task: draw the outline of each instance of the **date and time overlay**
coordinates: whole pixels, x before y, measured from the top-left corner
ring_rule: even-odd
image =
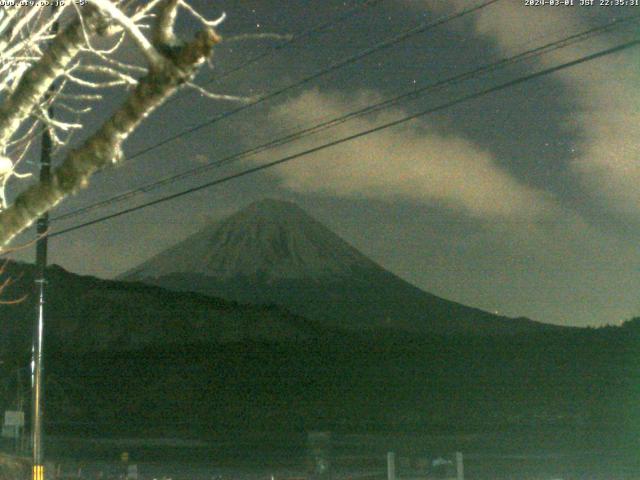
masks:
[[[568,7],[577,6],[591,7],[595,6],[606,7],[640,7],[640,0],[522,0],[525,6],[536,7],[534,6],[560,7],[564,6]],[[68,3],[72,3],[82,6],[86,4],[88,0],[0,0],[0,7],[9,7],[22,6],[26,7],[57,6],[64,6]]]
[[[565,6],[569,7],[573,6],[596,7],[594,6],[607,7],[640,7],[640,0],[523,0],[525,6],[545,6],[558,7]]]
[[[0,7],[17,7],[15,6],[24,7],[45,7],[49,6],[62,7],[68,4],[75,4],[79,6],[84,6],[87,2],[87,0],[0,0]]]

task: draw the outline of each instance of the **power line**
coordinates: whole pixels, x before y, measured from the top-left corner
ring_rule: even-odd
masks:
[[[548,75],[552,73],[634,47],[640,45],[640,40],[637,39],[555,66],[490,87],[445,103],[404,117],[400,119],[377,126],[346,137],[281,158],[210,182],[133,207],[126,209],[52,233],[48,236],[53,237],[61,235],[92,225],[180,197],[276,166],[367,135],[408,122],[426,115],[441,111],[468,101]]]
[[[326,22],[313,26],[294,35],[290,38],[271,47],[265,51],[255,56],[250,58],[239,65],[210,78],[203,82],[205,86],[225,78],[239,71],[243,70],[273,54],[287,48],[293,44],[324,30],[347,20],[362,10],[375,6],[386,0],[366,0],[361,3]],[[186,95],[178,95],[166,100],[165,105],[185,96]]]
[[[218,122],[289,91],[306,84],[375,53],[386,49],[411,37],[443,25],[459,18],[487,7],[501,0],[488,0],[480,4],[442,17],[432,23],[425,23],[407,30],[389,39],[380,42],[360,52],[334,63],[323,69],[300,80],[264,95],[253,101],[215,116],[203,122],[182,131],[150,146],[142,149],[127,157],[128,161],[141,156],[159,147],[172,142],[184,136],[195,132]]]
[[[294,132],[287,135],[201,166],[169,176],[115,196],[55,217],[52,221],[58,221],[86,213],[135,196],[139,194],[148,192],[191,176],[197,175],[231,162],[240,159],[278,147],[336,126],[363,115],[370,114],[395,105],[402,101],[419,97],[432,90],[450,86],[523,60],[531,59],[585,40],[595,35],[607,32],[623,23],[639,20],[640,15],[634,16],[615,20],[606,24],[589,29],[547,44],[474,69],[401,94],[391,98],[346,114]]]
[[[247,60],[247,61],[232,69],[224,71],[222,74],[208,80],[204,84],[209,84],[219,80],[246,68],[251,65],[276,52],[286,48],[299,41],[314,34],[344,21],[350,18],[361,10],[371,7],[383,2],[385,0],[365,0],[365,1],[327,22],[314,26],[295,35],[289,39],[272,47],[268,50]]]

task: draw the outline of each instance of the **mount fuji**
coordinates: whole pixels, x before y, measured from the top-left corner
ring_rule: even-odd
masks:
[[[208,225],[195,234],[120,276],[120,280],[141,282],[179,291],[192,291],[244,303],[278,305],[294,313],[330,326],[357,330],[388,329],[425,334],[510,334],[559,329],[563,327],[536,322],[525,318],[510,318],[496,315],[441,298],[421,290],[388,271],[367,257],[293,203],[265,198],[224,219]]]

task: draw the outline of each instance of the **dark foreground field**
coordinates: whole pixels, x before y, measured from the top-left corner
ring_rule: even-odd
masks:
[[[381,479],[386,478],[386,451],[396,452],[399,478],[414,476],[426,470],[433,459],[440,457],[448,458],[454,451],[462,451],[465,459],[465,478],[479,480],[549,480],[553,479],[576,480],[625,480],[640,479],[640,462],[636,448],[617,440],[605,431],[590,438],[567,431],[550,430],[458,435],[431,435],[423,433],[375,435],[332,434],[330,451],[333,479]],[[311,477],[312,463],[306,434],[263,433],[259,434],[211,435],[207,440],[110,438],[88,439],[61,437],[49,439],[47,452],[50,459],[61,466],[63,472],[77,474],[79,468],[85,478],[117,477],[126,470],[120,458],[123,451],[129,454],[129,463],[138,465],[139,475],[144,479],[168,477],[177,480],[197,479],[260,480]]]

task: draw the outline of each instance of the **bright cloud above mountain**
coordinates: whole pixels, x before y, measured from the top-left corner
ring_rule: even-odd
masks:
[[[640,161],[640,145],[635,130],[640,121],[640,96],[637,86],[640,81],[637,50],[605,56],[595,61],[560,71],[554,75],[573,92],[572,99],[575,103],[574,120],[581,132],[578,154],[572,164],[574,174],[606,205],[616,210],[637,216],[640,212]],[[535,46],[566,37],[570,33],[585,31],[593,26],[587,21],[586,10],[571,8],[524,8],[521,2],[501,1],[480,12],[475,19],[475,34],[494,42],[502,54],[513,55]],[[550,67],[623,43],[624,35],[594,37],[589,40],[539,57],[534,64],[540,67]],[[453,0],[445,2],[409,2],[413,5],[442,12],[469,6],[465,0]],[[624,28],[619,28],[617,33],[624,32]]]
[[[278,169],[283,185],[292,190],[348,197],[352,196],[393,199],[402,198],[418,202],[440,204],[475,217],[537,219],[554,215],[556,208],[551,196],[519,182],[494,162],[491,153],[458,136],[440,134],[426,122],[413,122],[403,126],[381,131],[315,154],[312,160],[290,164]],[[372,94],[364,94],[355,100],[347,101],[337,95],[323,94],[313,90],[305,93],[273,110],[271,123],[290,128],[312,123],[318,119],[339,117],[372,102]],[[319,139],[309,140],[292,151],[298,151],[325,141],[329,141],[372,128],[384,122],[403,117],[407,113],[397,109],[378,116],[357,119],[323,134]]]

